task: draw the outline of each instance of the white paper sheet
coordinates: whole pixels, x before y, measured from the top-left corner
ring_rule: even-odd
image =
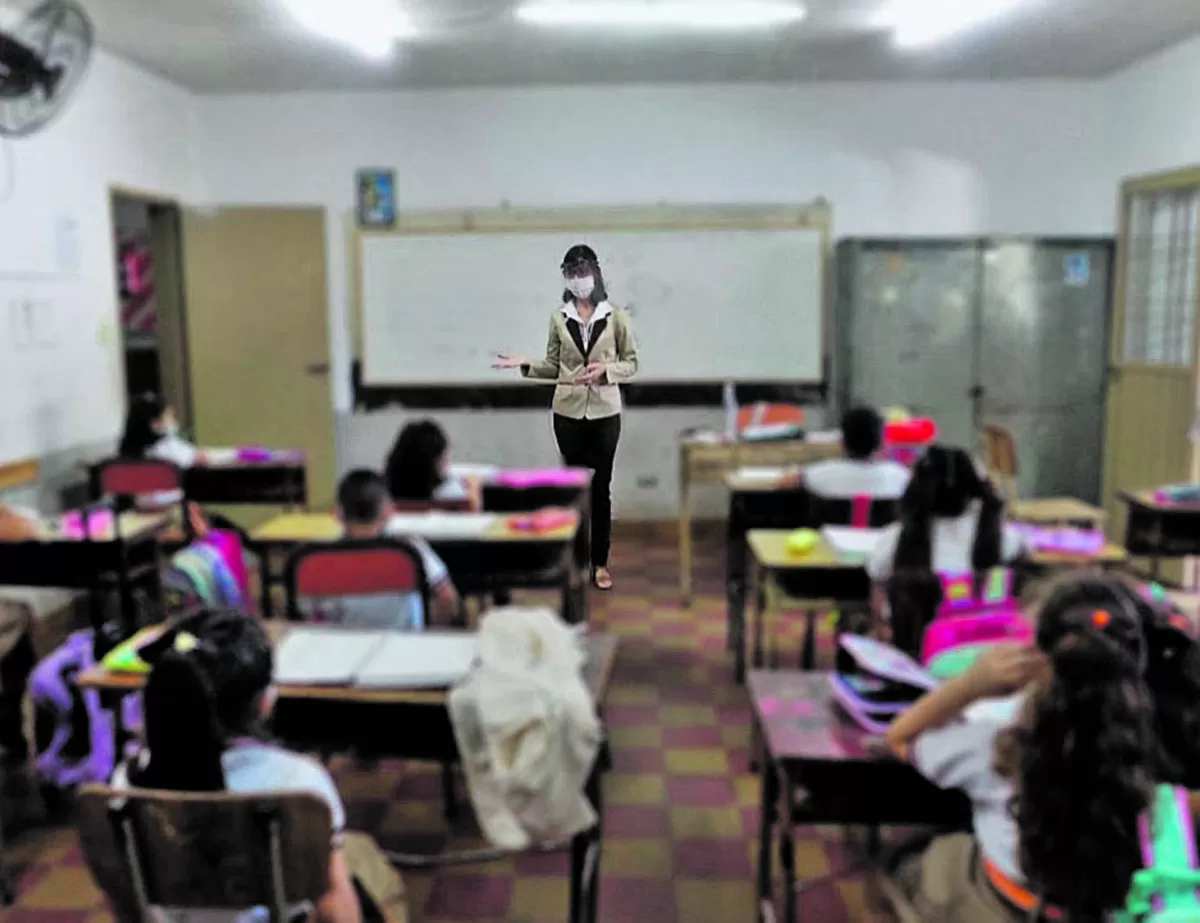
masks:
[[[478,538],[488,532],[497,520],[496,514],[482,514],[433,512],[420,514],[395,514],[388,521],[387,534],[399,536],[411,536],[430,539]]]
[[[471,463],[457,463],[450,466],[450,474],[452,478],[487,480],[494,476],[501,470],[500,466],[493,464]]]
[[[455,684],[467,674],[476,658],[478,646],[477,638],[474,632],[389,633],[381,646],[357,672],[356,685],[369,688],[444,688]]]
[[[861,559],[870,555],[874,548],[882,531],[881,529],[860,529],[845,527],[824,526],[821,530],[822,535],[839,557],[850,559]]]
[[[840,442],[842,437],[841,430],[819,430],[807,432],[805,438],[806,442],[817,444],[834,444]]]
[[[744,467],[737,470],[737,477],[741,482],[749,484],[773,484],[779,482],[785,475],[786,469],[778,467]]]
[[[373,654],[383,646],[387,633],[346,629],[297,628],[289,631],[283,642],[275,651],[274,681],[286,685],[350,685]]]

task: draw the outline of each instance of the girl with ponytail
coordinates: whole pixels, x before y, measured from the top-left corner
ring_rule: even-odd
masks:
[[[989,480],[979,472],[972,458],[964,449],[934,445],[916,462],[909,486],[900,501],[900,521],[884,529],[866,567],[876,587],[875,608],[881,614],[890,609],[895,644],[915,655],[926,623],[941,600],[941,583],[937,573],[973,572],[979,577],[991,569],[1014,561],[1022,552],[1021,536],[1003,521],[1004,501]]]
[[[1190,688],[1195,671],[1195,645],[1183,634],[1149,634],[1155,616],[1132,587],[1104,575],[1066,577],[1051,587],[1040,609],[1035,647],[999,647],[985,653],[970,671],[926,696],[895,721],[886,737],[892,749],[938,786],[963,790],[972,802],[975,835],[944,836],[899,871],[898,882],[923,919],[935,923],[1001,923],[1051,919],[1082,923],[1102,923],[1125,906],[1133,874],[1143,867],[1139,825],[1153,802],[1156,783],[1177,781],[1179,766],[1194,755],[1174,748],[1160,733],[1195,727],[1200,699],[1157,702],[1154,691]],[[1023,695],[1016,715],[961,715],[971,703],[1020,691]],[[1193,752],[1199,745],[1189,741],[1182,746]]]
[[[273,703],[272,681],[273,659],[271,643],[259,621],[240,613],[202,611],[186,621],[173,646],[156,657],[143,696],[145,746],[135,761],[117,768],[113,785],[190,792],[230,791],[242,793],[311,792],[330,806],[335,838],[329,873],[329,890],[314,909],[322,923],[360,923],[364,918],[379,923],[399,918],[386,899],[374,900],[376,894],[402,893],[402,886],[386,862],[370,838],[344,832],[345,811],[332,777],[318,762],[270,743],[262,732]],[[381,881],[389,874],[394,881]]]

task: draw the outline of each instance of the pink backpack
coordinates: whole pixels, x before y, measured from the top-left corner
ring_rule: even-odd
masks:
[[[986,647],[1003,642],[1027,643],[1033,640],[1033,630],[1012,593],[1012,572],[998,567],[988,572],[978,594],[973,573],[948,574],[939,572],[938,576],[942,583],[942,602],[932,623],[925,630],[922,646],[922,663],[937,679],[947,679],[964,672]]]

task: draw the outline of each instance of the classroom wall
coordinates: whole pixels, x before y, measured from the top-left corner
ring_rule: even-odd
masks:
[[[1109,143],[1109,160],[1114,179],[1110,194],[1112,209],[1116,208],[1118,185],[1121,179],[1130,176],[1178,169],[1200,165],[1200,123],[1194,115],[1200,110],[1200,41],[1198,37],[1154,56],[1098,84],[1095,90],[1108,109],[1104,116]]]
[[[59,119],[37,134],[0,146],[0,324],[0,383],[0,453],[4,458],[41,456],[46,477],[43,487],[47,500],[74,459],[87,452],[110,451],[124,412],[123,365],[117,333],[117,306],[109,196],[109,184],[186,199],[195,198],[195,173],[190,132],[191,95],[100,51],[74,99]],[[39,305],[34,329],[13,336],[12,304],[31,299]]]
[[[330,314],[335,406],[342,412],[342,462],[373,462],[397,423],[396,413],[345,416],[350,405],[345,216],[353,205],[353,171],[364,166],[396,168],[400,208],[453,209],[623,204],[799,203],[823,196],[833,203],[836,235],[946,235],[1000,232],[1043,234],[1111,232],[1111,191],[1107,176],[1080,165],[1079,150],[1100,146],[1101,108],[1089,84],[1061,82],[1017,84],[628,87],[200,98],[197,102],[197,154],[205,199],[222,204],[320,204],[329,208]],[[676,483],[674,433],[687,426],[719,423],[719,413],[648,409],[629,414],[618,471],[617,508],[622,517],[662,518],[674,515]],[[508,455],[553,456],[544,412],[487,415],[441,414],[464,457],[499,445]],[[536,344],[487,344],[498,349],[537,350]],[[715,497],[703,504],[706,513],[720,509]]]

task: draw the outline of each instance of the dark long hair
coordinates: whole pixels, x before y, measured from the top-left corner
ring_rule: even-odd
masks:
[[[1036,642],[1051,663],[1048,679],[1033,689],[1016,724],[997,739],[996,770],[1014,784],[1012,808],[1019,832],[1021,866],[1029,886],[1049,903],[1065,907],[1074,923],[1101,923],[1109,912],[1124,906],[1133,874],[1142,867],[1138,817],[1151,805],[1160,762],[1154,731],[1154,697],[1145,677],[1149,661],[1142,616],[1125,586],[1103,575],[1086,575],[1061,579],[1051,589],[1040,610]]]
[[[162,439],[164,435],[154,430],[154,425],[163,415],[167,407],[159,396],[152,394],[144,394],[131,399],[123,433],[119,446],[118,453],[121,458],[143,458],[147,451]]]
[[[916,462],[910,482],[900,502],[900,528],[888,590],[896,644],[910,653],[916,653],[926,625],[942,600],[942,582],[933,570],[933,536],[935,520],[959,518],[977,501],[979,505],[979,515],[971,553],[971,563],[978,587],[987,571],[1002,563],[1003,498],[986,477],[980,475],[971,457],[964,449],[934,445]]]
[[[195,646],[181,651],[178,644],[169,648],[155,661],[143,695],[145,736],[150,761],[130,779],[136,786],[177,791],[220,791],[226,787],[221,757],[233,738],[257,733],[262,697],[270,685],[273,665],[272,648],[261,624],[254,618],[237,612],[203,611],[189,619],[182,629],[195,638]]]
[[[594,281],[593,291],[587,300],[595,307],[608,299],[608,293],[602,271],[598,263],[588,260],[587,264]],[[573,302],[577,299],[568,288],[564,288],[562,299],[564,304]]]
[[[444,480],[438,464],[450,445],[440,425],[430,419],[407,424],[399,433],[386,462],[385,477],[392,500],[400,501],[427,501],[432,499],[435,492]]]
[[[1150,601],[1135,588],[1129,587],[1128,592],[1135,600],[1142,614],[1147,654],[1146,679],[1155,701],[1155,732],[1159,744],[1161,764],[1158,773],[1158,782],[1184,786],[1190,790],[1200,789],[1200,647],[1195,639],[1194,630],[1186,616],[1172,612],[1170,605],[1161,605]]]

